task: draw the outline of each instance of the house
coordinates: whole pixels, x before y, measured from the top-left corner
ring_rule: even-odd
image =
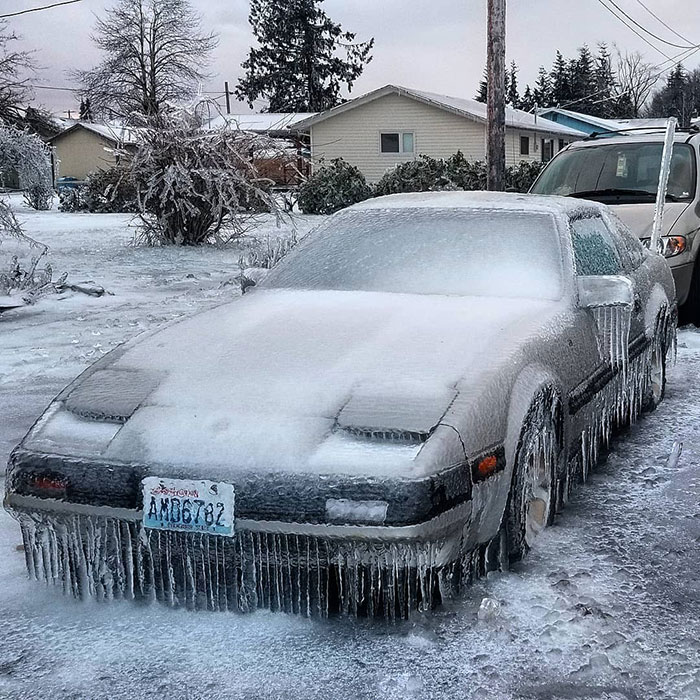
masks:
[[[118,164],[123,154],[135,149],[135,130],[114,124],[103,124],[81,121],[74,124],[49,140],[54,149],[54,182],[61,178],[71,178],[83,182],[89,173],[111,168]]]
[[[486,160],[486,105],[473,100],[444,96],[393,85],[388,85],[296,123],[295,130],[309,130],[313,165],[340,157],[359,168],[370,182],[376,182],[389,169],[400,163],[412,160],[420,155],[447,158],[459,150],[471,161]],[[585,133],[535,116],[524,111],[506,108],[506,162],[509,167],[521,161],[547,161],[559,150],[569,143],[584,137]]]
[[[310,174],[308,133],[296,128],[296,124],[315,116],[315,113],[251,113],[218,115],[207,122],[207,128],[216,129],[226,125],[233,128],[266,136],[270,139],[270,147],[255,153],[255,164],[259,175],[272,181],[276,187],[283,188],[295,187]]]
[[[593,133],[599,134],[612,133],[628,130],[657,129],[666,128],[667,118],[625,119],[607,119],[559,108],[538,109],[537,116],[552,121],[558,124],[584,132],[589,135]]]

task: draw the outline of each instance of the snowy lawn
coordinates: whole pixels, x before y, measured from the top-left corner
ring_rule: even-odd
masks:
[[[679,361],[662,407],[618,439],[611,454],[518,569],[477,583],[462,599],[407,623],[336,620],[319,621],[263,612],[248,615],[192,613],[126,603],[100,604],[65,599],[60,592],[26,580],[18,527],[6,513],[0,513],[0,698],[339,698],[591,698],[700,699],[700,469],[700,333],[684,329],[680,336]],[[221,284],[236,274],[243,245],[220,249],[150,249],[130,247],[129,216],[29,212],[19,212],[28,234],[50,245],[55,272],[68,271],[72,282],[93,280],[115,295],[97,299],[80,295],[46,299],[36,307],[0,315],[0,460],[5,461],[10,451],[55,393],[104,352],[139,332],[230,299],[239,290]],[[479,622],[476,612],[484,595],[501,601],[499,617]],[[686,443],[678,469],[664,466],[674,438]],[[289,235],[266,220],[256,235]],[[296,220],[301,234],[314,222],[308,217]]]

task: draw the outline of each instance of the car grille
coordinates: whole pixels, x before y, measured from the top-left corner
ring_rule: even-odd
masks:
[[[435,564],[453,542],[384,542],[373,540],[350,540],[239,530],[233,538],[144,529],[140,522],[72,514],[24,513],[18,514],[22,530],[27,567],[31,577],[61,586],[68,595],[101,599],[142,599],[190,609],[249,611],[260,608],[312,616],[326,616],[332,613],[407,618],[412,611],[430,608],[446,596],[454,595],[468,568],[463,561],[439,567]]]

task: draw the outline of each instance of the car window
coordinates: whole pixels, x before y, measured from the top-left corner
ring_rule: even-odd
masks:
[[[615,214],[611,214],[610,218],[616,232],[623,245],[629,261],[629,268],[634,271],[643,263],[645,255],[644,248],[640,240]]]
[[[613,275],[620,274],[622,267],[619,255],[611,234],[601,217],[596,216],[573,219],[570,223],[576,270],[578,275]]]
[[[420,207],[402,207],[385,209],[349,210],[336,214],[309,235],[273,269],[262,286],[272,288],[303,289],[521,298],[560,299],[562,291],[562,261],[556,219],[548,213],[527,210]]]

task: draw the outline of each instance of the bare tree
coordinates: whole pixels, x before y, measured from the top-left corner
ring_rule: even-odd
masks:
[[[94,112],[126,116],[135,112],[147,115],[156,115],[165,103],[185,99],[192,96],[200,83],[209,77],[204,71],[210,60],[210,53],[218,43],[214,34],[202,32],[200,16],[191,8],[188,0],[119,0],[116,6],[106,11],[106,15],[97,21],[93,40],[104,53],[103,61],[92,70],[78,72],[83,95],[90,99]]]
[[[651,63],[646,62],[643,55],[639,52],[627,52],[623,54],[617,48],[617,99],[619,116],[634,118],[640,117],[651,92],[658,80],[658,72]]]
[[[16,123],[22,118],[22,106],[26,104],[33,94],[29,83],[32,72],[37,69],[31,52],[22,51],[15,48],[20,37],[10,30],[5,20],[0,20],[0,120],[7,122]]]

